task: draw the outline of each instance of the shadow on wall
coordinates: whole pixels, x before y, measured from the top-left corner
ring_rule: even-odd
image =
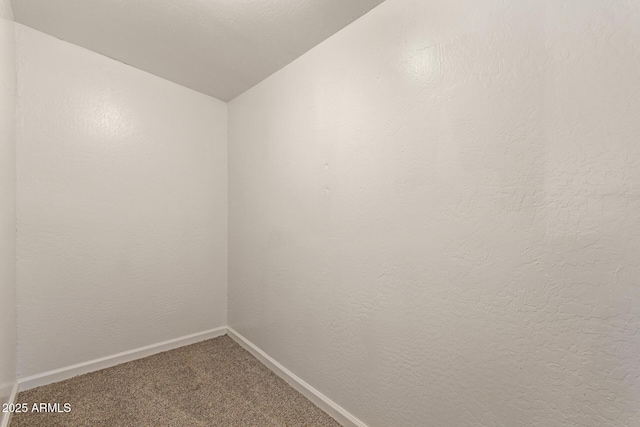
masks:
[[[15,98],[16,86],[15,63],[15,35],[9,0],[0,0],[0,404],[8,400],[15,382],[16,374],[15,368],[16,350],[16,328],[15,245],[16,241],[15,168]],[[0,423],[4,414],[0,413]]]

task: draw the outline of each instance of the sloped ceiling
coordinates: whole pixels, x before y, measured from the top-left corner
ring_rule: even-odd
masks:
[[[228,101],[256,84],[373,8],[384,0],[11,0],[16,21],[61,39],[89,49],[177,83],[223,100]]]

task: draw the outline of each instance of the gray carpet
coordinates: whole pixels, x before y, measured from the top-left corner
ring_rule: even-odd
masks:
[[[228,336],[224,336],[56,383],[22,392],[18,396],[16,403],[28,403],[30,408],[35,403],[71,403],[71,413],[38,413],[14,414],[10,427],[89,426],[93,427],[140,426],[339,426],[334,420],[272,372]]]

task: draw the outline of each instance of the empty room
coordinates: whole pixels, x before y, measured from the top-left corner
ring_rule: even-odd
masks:
[[[0,427],[253,426],[438,427],[640,427],[640,0],[0,0]]]

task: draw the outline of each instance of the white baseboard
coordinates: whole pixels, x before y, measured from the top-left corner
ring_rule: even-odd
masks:
[[[299,392],[345,427],[367,427],[367,425],[290,371],[247,339],[230,327],[220,327],[213,329],[181,337],[155,344],[58,369],[18,379],[13,387],[9,403],[15,402],[18,392],[66,380],[76,376],[104,369],[159,353],[221,336],[226,334],[248,351],[267,367],[288,383]],[[8,427],[10,422],[11,414],[4,414],[4,418],[0,419],[0,427]]]
[[[9,427],[12,415],[12,412],[2,413],[0,411],[0,427]],[[19,386],[17,380],[13,385],[11,392],[8,399],[7,403],[12,404],[16,402]]]
[[[368,427],[364,423],[300,378],[287,369],[259,348],[237,332],[232,327],[227,327],[227,333],[231,338],[248,351],[266,366],[289,384],[295,389],[332,417],[344,427]]]
[[[159,353],[213,338],[224,335],[227,331],[226,326],[217,328],[193,334],[135,349],[77,364],[62,368],[18,379],[19,391],[23,391],[61,381],[69,379],[76,376],[100,370],[153,355]]]

